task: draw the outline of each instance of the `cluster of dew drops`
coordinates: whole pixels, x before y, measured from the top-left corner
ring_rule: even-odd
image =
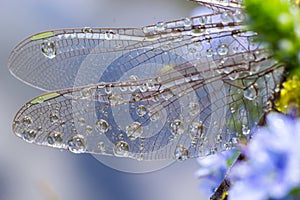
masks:
[[[50,132],[47,137],[47,145],[58,147],[64,147],[75,153],[82,153],[87,151],[87,142],[84,136],[78,134],[71,137],[64,145],[62,134],[59,132]],[[56,57],[57,51],[55,41],[46,39],[41,44],[41,52],[46,58],[52,59]],[[113,153],[114,151],[115,156],[126,157],[130,156],[130,146],[124,141],[118,141],[114,146]],[[141,136],[143,132],[143,126],[138,122],[133,122],[126,127],[126,133],[132,138],[137,138]],[[203,130],[203,125],[199,122],[193,122],[189,127],[189,133],[193,139],[199,139]],[[225,44],[220,44],[215,51],[209,48],[206,52],[207,57],[211,57],[215,54],[222,56],[226,56],[229,51],[229,47]],[[185,130],[183,124],[180,120],[177,119],[170,123],[169,128],[174,135],[178,135],[183,134]],[[174,154],[174,158],[178,160],[186,160],[189,156],[189,150],[182,145],[178,145],[175,150]],[[159,22],[154,26],[150,26],[143,29],[144,33],[147,34],[152,31],[156,32],[164,32],[169,25],[163,22]],[[109,123],[102,118],[95,123],[95,128],[99,134],[105,134],[109,128]],[[41,129],[40,127],[36,130],[25,130],[22,134],[22,138],[32,143],[36,136]],[[254,100],[257,95],[257,89],[252,85],[244,90],[244,97],[250,100]],[[243,17],[241,11],[236,11],[235,15],[228,15],[228,13],[223,13],[221,17],[223,21],[223,23],[230,22],[232,17],[236,17],[238,21],[242,21]],[[137,116],[143,116],[146,114],[147,110],[145,106],[141,105],[136,108]],[[185,28],[193,26],[193,20],[189,18],[186,18],[181,21]],[[117,34],[112,31],[108,31],[104,33],[104,39],[111,40]],[[25,116],[21,121],[25,126],[29,127],[32,122],[31,117]],[[198,19],[202,25],[210,21],[209,17],[201,16]],[[82,29],[82,33],[89,34],[93,34],[93,29],[87,27]],[[195,112],[200,107],[195,103],[193,103],[191,111]],[[58,121],[58,116],[56,115],[49,116],[52,121]],[[98,147],[104,151],[104,142],[99,142]],[[243,126],[243,132],[249,133],[249,129]],[[153,120],[157,120],[158,116],[154,114],[151,115]],[[233,80],[237,78],[238,74],[231,74],[235,75],[231,79]],[[93,127],[89,126],[87,130],[92,131]],[[197,32],[191,32],[194,34],[200,34]],[[191,54],[196,52],[191,50]]]

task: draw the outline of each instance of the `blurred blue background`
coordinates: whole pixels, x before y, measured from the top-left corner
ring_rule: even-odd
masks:
[[[132,200],[138,199],[149,200],[180,200],[184,199],[199,200],[203,198],[198,188],[199,181],[195,178],[194,174],[199,167],[194,159],[181,163],[176,163],[159,171],[145,174],[130,174],[114,170],[103,165],[92,156],[87,154],[76,155],[69,152],[29,144],[15,137],[11,130],[11,126],[14,115],[22,105],[30,99],[44,93],[22,83],[10,75],[7,68],[7,63],[10,52],[17,43],[28,36],[46,30],[76,27],[137,27],[189,16],[197,4],[188,2],[184,0],[154,0],[150,1],[140,0],[51,0],[47,1],[35,0],[0,0],[0,25],[1,29],[0,48],[0,88],[1,92],[0,105],[0,132],[0,199],[7,200],[13,199],[36,200],[42,199],[49,200],[61,199],[66,200],[73,199]]]

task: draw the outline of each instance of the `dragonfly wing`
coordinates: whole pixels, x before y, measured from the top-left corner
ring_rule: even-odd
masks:
[[[229,32],[242,29],[240,16],[232,12],[232,14],[223,16],[222,13],[206,15],[163,23],[158,24],[138,29],[92,29],[88,28],[78,29],[67,29],[44,32],[32,36],[26,39],[16,46],[11,55],[9,61],[9,69],[14,76],[32,86],[47,91],[49,91],[97,83],[100,76],[110,64],[121,56],[138,49],[160,49],[166,52],[173,51],[181,57],[185,55],[188,48],[197,50],[197,56],[202,56],[203,52],[202,43],[210,40],[211,35],[215,35],[219,32]],[[187,60],[196,60],[193,56]],[[199,47],[194,47],[196,43]]]
[[[121,29],[109,30],[99,29],[83,30],[75,29],[47,32],[33,36],[20,44],[13,53],[10,60],[10,70],[21,79],[30,84],[46,90],[58,89],[58,91],[47,93],[28,102],[18,113],[14,121],[13,130],[21,138],[32,143],[65,149],[78,153],[84,152],[127,157],[148,160],[177,159],[182,160],[186,158],[204,156],[235,147],[240,140],[249,138],[279,83],[283,69],[265,51],[263,46],[252,41],[255,34],[243,30],[241,25],[233,15],[225,20],[221,13],[214,14],[149,26],[139,29]],[[219,23],[222,18],[224,23]]]

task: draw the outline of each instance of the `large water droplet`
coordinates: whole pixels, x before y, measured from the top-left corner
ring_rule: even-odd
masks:
[[[229,50],[226,44],[220,44],[222,45],[218,46],[217,51],[218,55],[223,56],[228,54],[228,50]]]
[[[67,143],[68,144],[68,148],[71,152],[76,153],[82,153],[86,152],[87,147],[86,145],[86,141],[84,137],[84,136],[77,134],[79,135],[76,135],[70,138]]]
[[[106,120],[101,119],[97,121],[96,122],[96,129],[97,131],[100,135],[103,134],[108,131],[109,126]]]
[[[196,122],[194,122],[190,124],[189,128],[189,132],[192,139],[198,139],[202,136],[203,130],[203,125],[200,121],[200,123]]]
[[[62,140],[63,142],[62,135],[60,132],[53,131],[55,132],[48,133],[50,134],[47,137],[47,144],[54,147],[61,147],[62,145]]]
[[[143,132],[143,128],[139,122],[133,122],[127,126],[126,129],[126,133],[131,139],[135,139],[141,136]]]
[[[124,141],[120,141],[116,143],[114,147],[114,155],[118,157],[128,157],[130,149],[128,144]]]
[[[172,134],[174,135],[178,135],[183,134],[184,130],[184,128],[183,124],[180,120],[176,119],[174,121],[170,123],[170,129]]]
[[[244,91],[244,97],[249,100],[253,100],[257,98],[257,88],[256,90],[255,86],[252,85],[250,86],[246,89]]]
[[[179,161],[183,161],[187,159],[188,157],[189,159],[189,151],[188,149],[181,145],[177,146],[174,153],[175,159]]]
[[[41,50],[43,55],[50,59],[54,58],[56,55],[56,50],[55,43],[56,42],[47,40],[41,43]]]

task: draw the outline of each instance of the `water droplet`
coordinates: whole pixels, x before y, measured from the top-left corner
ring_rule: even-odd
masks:
[[[87,135],[90,135],[93,131],[93,127],[89,125],[86,126],[86,131]]]
[[[139,150],[142,151],[144,148],[144,144],[142,142],[139,146]]]
[[[237,9],[234,14],[234,20],[237,22],[242,22],[244,20],[246,16],[245,15],[241,10]]]
[[[111,85],[106,85],[105,88],[105,93],[107,94],[111,94],[112,93],[112,89]]]
[[[97,148],[102,152],[105,152],[105,145],[103,141],[102,141],[97,144]]]
[[[170,45],[166,44],[163,44],[161,47],[162,50],[167,51],[170,49]]]
[[[144,158],[144,154],[142,153],[138,153],[139,154],[136,154],[135,158],[137,159],[135,160],[142,161]]]
[[[114,146],[114,155],[118,157],[128,157],[130,149],[128,144],[124,141],[121,141],[117,142]]]
[[[234,137],[229,141],[233,144],[238,144],[239,143],[239,139],[236,137]]]
[[[22,119],[22,124],[26,126],[30,126],[32,124],[32,120],[31,117],[27,116],[23,116],[25,117]]]
[[[131,139],[135,139],[141,136],[143,132],[143,128],[139,122],[133,122],[127,126],[126,129],[126,133]]]
[[[193,54],[197,52],[196,48],[192,47],[190,49],[189,47],[189,51],[192,55]]]
[[[199,24],[201,25],[205,25],[207,21],[207,20],[206,16],[200,16],[199,19]]]
[[[189,151],[188,149],[181,145],[177,146],[174,153],[175,159],[179,161],[183,161],[187,159],[188,157],[189,159]]]
[[[232,15],[228,12],[223,12],[221,15],[222,23],[225,24],[226,24],[232,21]]]
[[[237,46],[233,46],[232,49],[233,52],[235,53],[239,52],[239,48],[241,47]]]
[[[146,92],[147,91],[147,87],[146,84],[143,84],[139,86],[140,91],[142,92]]]
[[[84,27],[82,30],[83,33],[92,33],[92,28],[88,27]]]
[[[236,111],[234,107],[230,107],[230,111],[231,113],[235,113]]]
[[[160,32],[165,30],[166,26],[164,22],[158,22],[155,27],[156,31]]]
[[[57,122],[59,118],[57,114],[53,113],[50,113],[50,117],[49,115],[50,121],[52,123],[56,123]]]
[[[201,136],[203,132],[203,126],[202,122],[198,123],[199,122],[194,122],[190,124],[189,128],[189,132],[192,139],[199,139]]]
[[[246,89],[244,91],[244,97],[249,100],[253,100],[257,98],[257,93],[258,95],[257,91],[256,87],[255,87],[252,85],[250,86]]]
[[[109,31],[105,33],[104,37],[106,40],[110,40],[113,39],[114,35],[114,32],[110,31]]]
[[[122,140],[124,139],[124,136],[121,132],[118,136],[119,139]]]
[[[128,88],[129,88],[130,91],[133,92],[137,89],[137,87],[134,83],[130,83]]]
[[[150,80],[147,81],[146,85],[148,88],[148,90],[153,91],[153,90],[157,90],[158,88],[158,83],[155,81],[150,79]]]
[[[212,49],[208,49],[206,52],[207,57],[212,57],[213,55],[213,50]]]
[[[226,44],[220,44],[222,45],[218,46],[217,51],[218,55],[223,56],[228,54],[228,50],[229,50]]]
[[[96,122],[96,129],[97,131],[100,135],[103,134],[108,131],[109,126],[108,125],[107,121],[106,121],[102,119],[101,119],[97,121]]]
[[[260,68],[261,68],[259,64],[253,64],[252,66],[251,64],[250,71],[250,75],[255,74],[258,72],[259,72]]]
[[[232,71],[233,69],[230,65],[229,67],[225,67],[223,70],[224,73],[226,74],[230,74]]]
[[[200,107],[199,109],[199,104],[197,103],[191,102],[190,104],[189,102],[188,109],[190,115],[195,115],[199,113]]]
[[[192,24],[192,22],[190,18],[185,18],[183,21],[184,26],[186,27],[190,27]]]
[[[85,122],[85,118],[79,118],[78,121],[79,125],[82,126],[84,125],[86,121]]]
[[[137,105],[136,111],[137,115],[141,117],[143,117],[147,112],[147,110],[145,106],[143,105],[139,105],[138,107]]]
[[[238,74],[240,73],[236,71],[232,71],[228,76],[230,80],[234,80],[238,79],[240,74]]]
[[[174,121],[170,123],[170,127],[169,127],[171,131],[172,134],[174,135],[178,135],[183,134],[184,130],[184,128],[183,124],[180,120],[176,119]]]
[[[56,50],[55,43],[56,42],[47,40],[41,43],[41,48],[42,54],[46,57],[50,59],[53,59],[56,55]]]
[[[77,134],[79,135],[76,135],[70,138],[67,143],[68,145],[68,150],[69,150],[74,153],[82,153],[86,152],[87,147],[86,145],[86,141],[84,137],[84,136]]]
[[[242,132],[244,135],[248,135],[250,132],[250,128],[249,130],[248,126],[243,124],[242,127]]]
[[[61,147],[62,145],[62,141],[63,141],[61,133],[59,132],[54,131],[54,132],[49,133],[49,135],[47,137],[47,144],[54,147]]]
[[[128,87],[124,85],[123,85],[121,86],[120,87],[120,91],[124,92],[127,91]]]
[[[28,142],[33,142],[36,136],[36,131],[34,130],[24,130],[21,136],[22,136],[22,138]]]

